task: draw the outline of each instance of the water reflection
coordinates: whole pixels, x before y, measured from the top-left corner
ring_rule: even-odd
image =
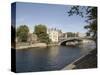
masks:
[[[59,47],[55,46],[53,47],[49,47],[49,58],[54,59],[59,53]]]
[[[84,44],[86,45],[81,45],[78,47],[72,47],[62,46],[58,46],[43,48],[31,48],[24,50],[17,50],[16,53],[16,71],[18,72],[22,72],[37,71],[42,71],[55,70],[59,70],[66,66],[67,65],[81,56],[87,53],[93,49],[94,47],[94,45]]]

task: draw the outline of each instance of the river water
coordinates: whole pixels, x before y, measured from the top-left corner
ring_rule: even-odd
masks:
[[[74,47],[62,46],[58,46],[43,48],[30,48],[22,50],[16,50],[16,72],[29,72],[44,71],[49,71],[56,70],[60,70],[69,64],[77,59],[83,55],[88,53],[89,51],[93,50],[94,46],[95,47],[92,43],[91,45],[89,44],[86,44],[82,45]]]

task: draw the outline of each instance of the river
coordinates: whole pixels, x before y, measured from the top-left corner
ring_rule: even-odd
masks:
[[[16,72],[29,72],[44,71],[49,71],[56,70],[60,70],[66,66],[80,57],[85,54],[91,51],[92,49],[93,51],[94,45],[86,44],[78,46],[74,47],[62,46],[57,46],[42,48],[30,48],[26,49],[16,50]]]

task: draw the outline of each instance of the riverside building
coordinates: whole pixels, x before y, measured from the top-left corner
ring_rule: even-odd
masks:
[[[52,28],[47,30],[47,34],[48,34],[50,39],[51,39],[52,42],[58,42],[58,38],[59,34],[58,30],[56,28]]]

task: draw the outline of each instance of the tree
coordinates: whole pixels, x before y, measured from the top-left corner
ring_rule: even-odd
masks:
[[[48,37],[47,31],[47,27],[45,25],[39,24],[40,25],[36,25],[34,31],[34,32],[38,37],[39,41],[44,43],[49,44],[50,42],[49,35]]]
[[[90,32],[89,34],[87,31],[86,36],[90,36]]]
[[[67,32],[67,37],[75,37],[76,35],[76,34],[71,32]]]
[[[21,25],[21,26],[17,28],[17,36],[20,40],[22,42],[26,42],[28,37],[29,30],[28,26],[24,25]]]
[[[81,17],[85,17],[86,18],[85,22],[86,21],[88,25],[87,25],[83,27],[89,31],[87,33],[93,34],[92,35],[93,39],[97,44],[97,7],[93,7],[87,6],[88,7],[84,6],[72,6],[70,10],[68,12],[69,16],[71,16],[75,14],[81,16]]]
[[[43,33],[39,35],[40,42],[44,42],[44,43],[48,44],[52,41],[49,39],[49,35],[44,33]]]
[[[45,33],[46,34],[47,33],[47,29],[45,25],[39,24],[40,25],[36,25],[34,31],[35,35],[36,33],[38,37],[41,33]]]

